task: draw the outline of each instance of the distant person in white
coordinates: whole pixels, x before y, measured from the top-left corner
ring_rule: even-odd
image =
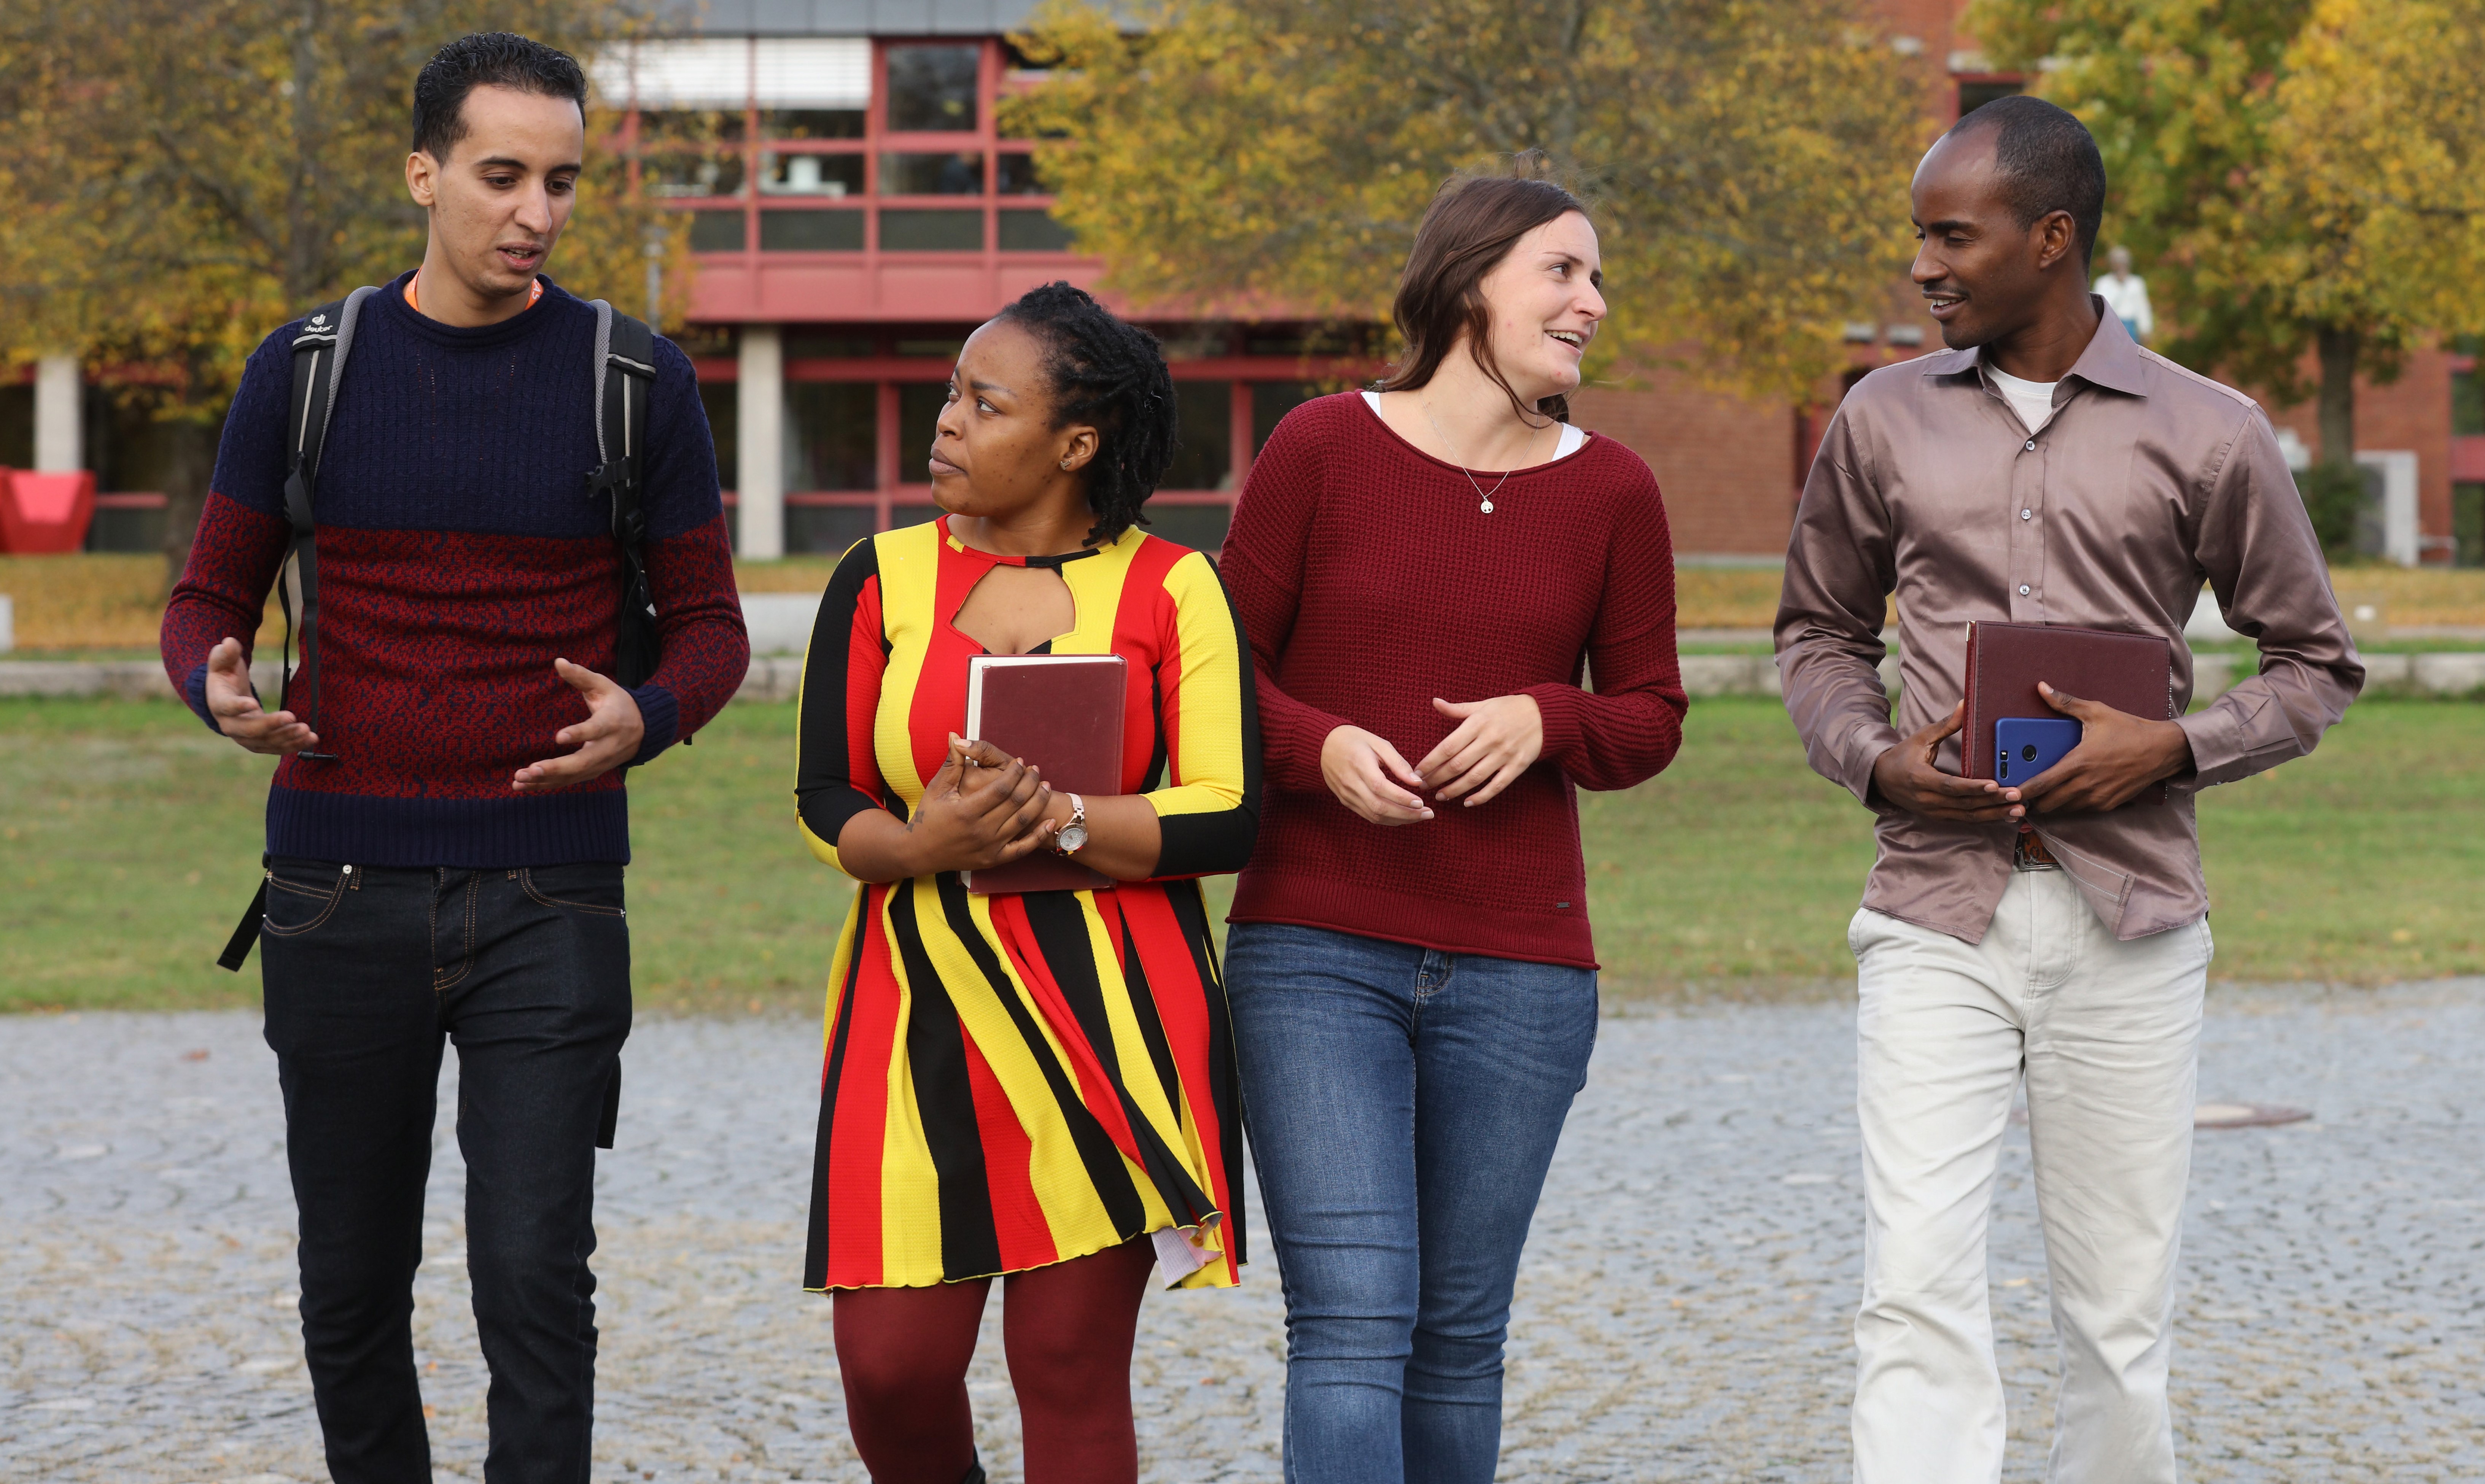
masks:
[[[2093,290],[2121,321],[2127,332],[2136,342],[2145,343],[2153,336],[2153,313],[2144,281],[2132,272],[2132,257],[2127,248],[2116,245],[2108,254],[2109,271],[2095,279]]]

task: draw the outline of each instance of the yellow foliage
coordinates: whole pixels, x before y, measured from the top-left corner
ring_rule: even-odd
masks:
[[[1333,320],[1382,320],[1416,222],[1443,178],[1522,150],[1543,148],[1597,204],[1613,332],[1598,343],[1637,364],[1679,364],[1708,385],[1799,397],[1839,360],[1841,325],[1870,315],[1906,254],[1903,183],[1925,133],[1908,63],[1852,29],[1850,8],[1834,0],[1641,0],[1592,7],[1573,0],[1411,0],[1382,8],[1327,0],[1154,0],[1134,8],[1049,0],[1018,43],[1054,77],[1008,108],[1007,126],[1047,139],[1039,164],[1081,247],[1106,257],[1112,284],[1144,306],[1199,315],[1286,311]]]
[[[2037,73],[2036,92],[2077,114],[2099,139],[2112,185],[2104,241],[2132,247],[2169,334],[2163,348],[2187,364],[2219,368],[2292,402],[2307,393],[2300,368],[2305,353],[2327,331],[2351,365],[2389,375],[2405,344],[2423,331],[2462,331],[2485,324],[2485,193],[2477,185],[2476,153],[2485,137],[2475,78],[2485,73],[2485,12],[2475,0],[2254,0],[2213,6],[2195,0],[1978,0],[1965,20],[1998,64]],[[2327,394],[2336,410],[2353,406],[2343,386]]]
[[[474,29],[516,29],[586,58],[623,31],[620,10],[601,0],[323,0],[277,7],[255,0],[0,0],[0,359],[65,350],[134,373],[124,394],[152,403],[161,417],[210,427],[229,400],[246,356],[268,332],[320,301],[390,277],[420,261],[426,225],[403,187],[414,74],[440,45]],[[644,229],[666,229],[670,315],[686,307],[690,259],[676,217],[626,197],[626,163],[598,144],[614,121],[590,117],[590,154],[577,210],[552,267],[566,287],[644,313]]]

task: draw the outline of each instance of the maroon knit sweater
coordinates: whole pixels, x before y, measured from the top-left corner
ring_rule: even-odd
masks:
[[[1658,488],[1643,461],[1616,441],[1593,435],[1571,457],[1509,475],[1478,474],[1495,508],[1484,515],[1465,472],[1414,449],[1352,391],[1308,402],[1284,418],[1252,468],[1219,563],[1253,646],[1267,786],[1256,850],[1240,879],[1231,921],[1309,925],[1452,952],[1595,967],[1573,787],[1625,789],[1657,774],[1678,752],[1686,706],[1676,652],[1672,550]],[[1321,744],[1333,728],[1352,723],[1389,741],[1415,765],[1456,725],[1431,700],[1470,701],[1524,691],[1540,703],[1545,727],[1543,760],[1487,805],[1438,800],[1434,821],[1390,828],[1366,823],[1333,798],[1321,776]]]

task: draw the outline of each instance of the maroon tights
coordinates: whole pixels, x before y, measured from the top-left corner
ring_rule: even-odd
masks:
[[[1027,1484],[1135,1484],[1137,1465],[1129,1376],[1136,1318],[1154,1262],[1153,1243],[1143,1238],[1105,1252],[1004,1278],[1002,1329],[1005,1352],[1023,1420],[1024,1473]],[[974,1350],[990,1280],[925,1287],[839,1290],[834,1294],[833,1328],[851,1431],[873,1484],[960,1484],[976,1458],[966,1374]]]

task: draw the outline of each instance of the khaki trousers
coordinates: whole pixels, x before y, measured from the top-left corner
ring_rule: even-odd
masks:
[[[1859,964],[1859,1105],[1867,1192],[1867,1272],[1856,1330],[1860,1365],[1852,1418],[1857,1484],[1991,1484],[2001,1476],[2006,1430],[1989,1304],[1985,1240],[2005,1127],[2024,1074],[2035,1186],[2050,1275],[2052,1317],[2065,1359],[2048,1477],[2056,1484],[2172,1484],[2175,1474],[2168,1389],[2173,1285],[2196,1100],[2198,1039],[2212,942],[2205,920],[2127,943],[2112,937],[2061,870],[2016,870],[1980,945],[1878,913],[1859,910],[1848,934]]]

